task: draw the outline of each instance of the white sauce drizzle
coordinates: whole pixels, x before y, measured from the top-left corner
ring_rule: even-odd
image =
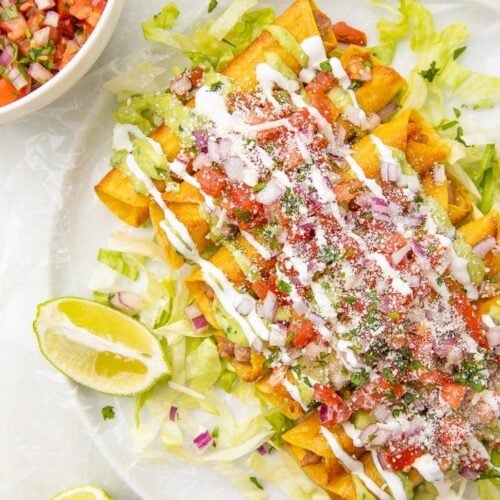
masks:
[[[430,454],[426,453],[415,460],[412,465],[422,476],[426,481],[434,482],[443,480],[444,476],[437,462]]]
[[[384,480],[387,484],[392,493],[394,500],[407,500],[407,495],[402,481],[398,475],[392,472],[385,470],[381,465],[378,459],[377,454],[375,450],[371,450],[371,456],[376,468],[380,475]]]
[[[321,432],[327,441],[332,451],[336,457],[346,468],[359,477],[359,478],[372,493],[376,495],[382,500],[392,500],[390,495],[380,488],[365,472],[363,464],[359,461],[353,458],[345,452],[335,436],[325,427],[321,427]]]

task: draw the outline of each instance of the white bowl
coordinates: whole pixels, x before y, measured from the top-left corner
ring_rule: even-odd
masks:
[[[117,25],[123,5],[124,0],[109,0],[96,26],[86,42],[70,62],[53,78],[34,91],[14,102],[0,108],[0,124],[21,118],[46,106],[65,93],[72,87],[87,73],[106,47]]]

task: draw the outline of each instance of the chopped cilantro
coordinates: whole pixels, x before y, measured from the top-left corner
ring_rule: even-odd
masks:
[[[395,321],[399,320],[401,316],[399,312],[395,311],[390,311],[388,314],[388,315],[391,319]]]
[[[219,437],[219,426],[218,428],[217,426],[213,428],[212,433],[211,432],[212,438],[214,438],[215,439]]]
[[[395,384],[397,383],[397,379],[394,375],[389,368],[384,368],[383,371],[383,373],[388,382]]]
[[[459,59],[457,58],[464,53],[467,48],[466,46],[462,46],[464,47],[457,48],[453,53],[453,60]]]
[[[210,91],[214,92],[218,91],[222,88],[223,84],[221,81],[216,81],[218,82],[214,82],[210,87]]]
[[[486,369],[486,364],[484,360],[474,360],[467,359],[463,360],[459,369],[453,376],[454,380],[459,384],[470,387],[475,392],[481,392],[487,388],[488,377]]]
[[[461,114],[461,113],[460,109],[459,109],[455,107],[454,106],[453,111],[454,113],[456,118],[460,118]]]
[[[247,223],[252,221],[252,213],[249,211],[245,211],[238,207],[234,209],[234,214],[237,218],[242,220],[242,221]]]
[[[442,276],[438,276],[436,279],[436,282],[438,286],[442,286],[444,282],[444,280]]]
[[[455,140],[460,143],[467,147],[469,147],[468,146],[463,139],[463,131],[462,127],[458,127],[457,130]]]
[[[212,13],[214,11],[218,4],[218,0],[210,0],[208,7],[208,13]]]
[[[297,182],[304,182],[309,174],[311,170],[311,164],[305,164],[305,165],[301,167],[297,170],[296,177]]]
[[[105,420],[109,420],[114,418],[115,416],[114,406],[106,406],[101,409],[101,414],[103,419]]]
[[[357,300],[355,296],[346,296],[345,298],[344,296],[344,301],[348,303],[349,305],[353,305]]]
[[[365,211],[360,214],[360,217],[366,220],[372,220],[373,218],[373,213],[370,211]]]
[[[357,389],[364,385],[368,380],[369,378],[369,374],[366,370],[362,369],[360,372],[356,372],[352,373],[350,380],[350,383]]]
[[[301,198],[293,192],[290,188],[286,188],[285,192],[281,200],[282,205],[286,213],[286,214],[290,215],[297,211],[301,203]]]
[[[414,394],[410,392],[406,392],[403,396],[403,400],[406,405],[409,405],[414,402],[416,398],[415,394]]]
[[[263,487],[255,476],[251,476],[250,478],[249,476],[250,481],[259,489],[261,490],[265,489]]]
[[[362,86],[362,82],[358,80],[354,80],[349,86],[348,89],[354,91],[358,89]]]
[[[261,191],[266,187],[267,183],[265,182],[261,182],[257,184],[252,188],[252,191],[255,193],[257,193]]]
[[[331,245],[325,245],[319,250],[318,257],[321,261],[327,263],[337,262],[343,259],[340,250],[336,248]]]
[[[424,70],[419,73],[422,77],[423,78],[429,82],[432,83],[435,77],[438,73],[440,69],[436,67],[436,61],[432,61],[429,68],[426,70]]]
[[[279,291],[283,293],[288,295],[289,294],[292,292],[292,285],[285,281],[281,279],[280,278],[277,282],[277,287]]]
[[[265,360],[263,365],[265,369],[266,369],[270,368],[273,363],[278,359],[279,355],[279,349],[275,348],[271,353]]]
[[[327,59],[320,64],[320,67],[321,71],[326,72],[331,72],[332,70],[332,68],[330,63]]]
[[[418,204],[422,204],[424,201],[423,197],[419,194],[417,194],[414,198],[414,203]]]
[[[443,124],[440,127],[442,131],[447,130],[457,125],[458,125],[459,122],[456,120],[452,120],[454,121],[447,122]]]
[[[316,367],[321,368],[325,367],[328,365],[328,361],[329,353],[322,351],[315,359],[316,363]]]

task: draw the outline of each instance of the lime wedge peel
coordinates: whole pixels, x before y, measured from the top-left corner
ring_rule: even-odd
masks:
[[[168,375],[169,371],[160,342],[149,329],[127,315],[108,307],[85,299],[70,297],[62,297],[40,304],[33,326],[42,353],[52,365],[71,379],[78,383],[103,393],[121,396],[131,396],[147,390],[160,379]]]
[[[65,491],[55,496],[50,500],[112,500],[112,498],[107,492],[100,488],[93,486],[81,486]]]

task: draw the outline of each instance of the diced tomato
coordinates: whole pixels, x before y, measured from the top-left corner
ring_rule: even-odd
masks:
[[[332,388],[326,385],[322,384],[315,384],[313,388],[313,399],[318,402],[331,406],[344,404],[344,401],[340,395]]]
[[[5,20],[0,20],[0,33],[2,29],[6,32],[9,39],[15,42],[27,38],[27,33],[29,33],[28,25],[23,15],[19,14],[17,18]]]
[[[318,92],[309,94],[309,99],[312,106],[317,109],[322,116],[330,123],[333,124],[337,115],[334,111],[335,110],[334,106],[328,98],[323,92]]]
[[[294,347],[301,349],[313,341],[317,339],[318,334],[314,327],[313,323],[307,319],[299,319],[291,322],[290,327],[290,332],[294,332],[293,343]]]
[[[1,77],[0,78],[0,106],[4,106],[11,103],[15,101],[21,97],[21,95],[10,82]]]
[[[453,293],[453,306],[463,317],[470,335],[478,344],[481,347],[488,349],[488,343],[479,319],[471,303],[464,292],[457,287]]]
[[[64,20],[69,18],[70,16],[69,12],[69,8],[67,0],[57,0],[57,9],[61,20]]]
[[[357,45],[366,46],[367,42],[367,38],[365,33],[361,31],[350,26],[344,22],[340,22],[333,25],[333,31],[338,42],[348,44],[352,44]]]
[[[264,206],[256,200],[251,188],[245,185],[236,185],[227,190],[227,200],[224,200],[223,207],[229,210],[230,215],[236,218],[241,229],[249,229],[262,226],[267,220],[265,215]]]
[[[333,190],[339,203],[345,202],[349,202],[354,199],[362,188],[362,183],[357,180],[351,180],[345,182],[336,184],[333,186]]]
[[[437,370],[432,370],[428,371],[424,370],[420,370],[418,374],[418,378],[422,384],[427,385],[433,385],[442,386],[446,384],[451,384],[453,381],[452,376],[444,372]]]
[[[462,418],[462,417],[455,415],[440,421],[436,436],[439,443],[446,448],[455,448],[466,442],[469,438],[471,433],[470,428],[466,426]]]
[[[221,172],[209,166],[203,166],[200,171],[200,173],[197,177],[203,191],[209,195],[216,198],[220,197],[224,189],[226,188],[228,181],[225,175]]]
[[[324,94],[328,92],[335,86],[336,82],[335,78],[332,73],[320,72],[313,81],[306,86],[307,93],[322,93]]]
[[[76,0],[74,4],[69,7],[69,13],[73,16],[80,20],[87,20],[91,15],[93,10],[89,0]]]
[[[447,383],[442,386],[441,391],[441,396],[448,405],[454,409],[458,409],[461,405],[467,391],[467,388],[461,385],[453,383]]]
[[[258,280],[254,282],[253,281],[252,285],[252,289],[259,298],[259,299],[264,300],[267,295],[270,289],[269,285],[266,281],[262,280]]]
[[[192,84],[195,87],[199,86],[200,83],[203,78],[204,74],[204,70],[201,68],[194,68],[190,73],[189,77]]]
[[[418,446],[413,446],[403,447],[394,449],[396,450],[387,449],[382,452],[384,460],[390,468],[392,470],[397,472],[402,471],[412,465],[414,461],[425,453],[424,449]]]
[[[69,63],[73,58],[79,50],[80,48],[76,41],[74,40],[69,40],[66,44],[59,68],[60,69],[61,69]]]

